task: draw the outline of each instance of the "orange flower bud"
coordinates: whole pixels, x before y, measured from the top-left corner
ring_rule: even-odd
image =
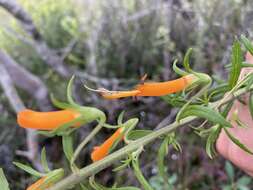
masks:
[[[123,128],[118,128],[120,129],[117,129],[113,135],[105,141],[102,145],[95,147],[94,148],[92,153],[91,156],[92,161],[95,162],[102,159],[107,156],[109,152],[111,147],[112,147],[115,142],[121,137],[122,138],[119,140],[123,139],[122,131],[123,133]],[[120,136],[122,135],[122,136],[122,137]]]
[[[80,113],[74,110],[70,109],[63,110],[59,111],[45,112],[37,112],[32,110],[26,109],[24,110],[19,112],[17,116],[17,120],[19,125],[24,128],[29,128],[41,130],[53,130],[68,122],[72,121],[80,116]],[[78,126],[80,125],[76,124],[72,127],[80,127]]]

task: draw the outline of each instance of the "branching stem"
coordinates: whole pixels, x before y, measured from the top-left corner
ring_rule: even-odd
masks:
[[[175,122],[160,129],[155,131],[152,133],[132,142],[131,143],[109,155],[103,159],[99,161],[89,165],[81,169],[80,169],[78,173],[74,173],[68,176],[47,190],[63,190],[67,189],[71,186],[75,185],[83,181],[87,178],[97,173],[118,161],[125,157],[130,153],[136,150],[140,147],[144,146],[152,142],[158,138],[163,135],[168,134],[174,131],[178,128],[191,122],[197,119],[197,117],[193,116],[191,116],[184,119],[180,120],[180,122]],[[210,106],[214,108],[218,105],[220,106],[225,104],[231,101],[237,97],[246,93],[249,91],[253,90],[253,86],[247,90],[245,86],[244,88],[240,89],[232,94],[228,94],[222,99],[222,103],[219,101],[212,103],[210,103]]]

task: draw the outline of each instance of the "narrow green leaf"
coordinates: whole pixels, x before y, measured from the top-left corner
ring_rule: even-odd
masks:
[[[228,127],[232,127],[230,123],[219,113],[215,111],[211,108],[209,107],[205,107],[201,105],[192,105],[188,106],[183,110],[182,111],[178,117],[179,120],[189,116],[195,116],[206,119],[211,122],[215,124],[220,124],[221,126]]]
[[[170,189],[170,184],[168,182],[169,177],[168,176],[166,170],[166,168],[164,162],[165,158],[168,153],[168,149],[170,138],[169,140],[169,136],[167,136],[163,141],[159,149],[158,154],[158,172],[159,174],[163,179],[165,186],[166,189]]]
[[[251,90],[249,98],[249,106],[248,104],[250,112],[250,113],[253,120],[253,93]]]
[[[13,164],[23,170],[32,175],[38,177],[42,177],[46,175],[43,173],[41,173],[37,171],[31,167],[27,165],[17,162],[13,162]]]
[[[112,188],[107,188],[104,190],[140,190],[140,189],[136,187],[126,186],[128,187],[124,187]]]
[[[253,73],[249,74],[248,78],[249,76],[246,87],[247,92],[252,86],[253,84]]]
[[[78,104],[76,104],[72,97],[72,89],[73,83],[75,76],[73,75],[70,80],[67,87],[67,99],[70,104],[74,106],[78,106]]]
[[[9,184],[5,176],[2,168],[0,168],[0,184],[1,190],[11,190],[9,188]]]
[[[153,130],[134,130],[130,131],[127,135],[127,139],[130,140],[136,140],[145,136],[153,132],[151,131]]]
[[[61,109],[66,109],[72,107],[70,104],[63,102],[60,101],[55,98],[53,94],[50,94],[50,98],[54,106]]]
[[[237,82],[241,71],[242,63],[243,58],[240,44],[238,40],[235,40],[235,41],[232,48],[232,66],[230,72],[229,79],[228,83],[231,90],[234,86],[235,86]]]
[[[221,127],[219,125],[215,125],[217,126],[212,127],[213,131],[212,129],[207,139],[206,146],[206,152],[208,156],[212,159],[214,157],[212,156],[216,154],[215,148],[215,144],[221,130]]]
[[[242,176],[241,179],[240,177],[238,181],[237,179],[237,184],[240,185],[244,185],[245,186],[250,184],[252,180],[250,177],[246,176]]]
[[[225,166],[226,173],[227,173],[230,180],[232,183],[234,181],[234,177],[235,173],[234,175],[234,169],[232,165],[229,161],[226,161]]]
[[[161,100],[162,98],[165,102],[174,107],[182,107],[186,102],[186,101],[182,94],[181,93],[179,94],[171,94],[164,96],[161,97]]]
[[[69,161],[71,161],[73,154],[73,139],[72,135],[63,135],[62,138],[63,150],[66,157]]]
[[[50,172],[50,169],[49,169],[47,160],[46,155],[46,151],[45,147],[43,147],[41,153],[41,161],[43,168],[45,172],[46,173]]]
[[[184,67],[187,72],[191,72],[192,71],[190,67],[190,57],[192,53],[193,49],[191,48],[189,48],[186,53],[184,57],[183,63]]]
[[[221,113],[221,115],[225,118],[226,118],[233,105],[233,101],[229,101],[231,102],[227,103]]]
[[[115,172],[117,172],[129,166],[132,160],[133,159],[129,158],[120,162],[122,162],[123,163],[112,170]]]
[[[140,168],[138,160],[133,159],[132,161],[132,165],[134,172],[135,175],[138,180],[142,186],[144,190],[153,190],[153,189],[147,181],[143,175]]]
[[[181,69],[177,66],[177,61],[179,60],[175,60],[173,63],[173,68],[174,72],[181,76],[184,76],[188,74],[187,72]]]
[[[209,90],[208,91],[208,99],[212,99],[210,98],[215,99],[218,95],[218,97],[223,96],[228,90],[229,92],[230,86],[229,88],[228,84],[223,84],[225,83],[221,84],[220,84]]]
[[[253,64],[249,63],[250,62],[243,61],[241,66],[243,67],[241,68],[253,67]],[[228,64],[223,67],[227,68],[231,68],[232,66],[232,64]]]
[[[241,35],[241,40],[245,47],[251,54],[252,56],[253,54],[253,46],[250,40],[243,35]]]
[[[223,128],[228,136],[232,141],[233,142],[243,150],[248,153],[252,155],[253,155],[253,152],[245,145],[240,142],[240,140],[235,137],[225,128]]]
[[[125,111],[122,111],[119,116],[117,121],[118,125],[123,124],[123,119]]]
[[[80,183],[79,185],[80,185],[81,190],[89,190],[84,184]]]

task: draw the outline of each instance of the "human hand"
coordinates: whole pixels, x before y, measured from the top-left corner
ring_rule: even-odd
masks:
[[[247,104],[246,105],[236,100],[233,105],[228,115],[228,119],[232,121],[233,128],[227,130],[231,133],[237,138],[251,150],[253,150],[253,121]],[[224,131],[222,130],[217,140],[216,144],[216,148],[219,153],[225,158],[229,160],[248,174],[253,177],[253,155],[246,152],[239,147],[231,141]],[[238,125],[232,118],[235,113],[237,114],[241,122],[245,124],[248,127],[238,127]],[[253,68],[244,68],[241,73],[241,77],[249,72],[253,72]],[[246,61],[253,64],[253,56],[248,53],[246,55]],[[249,95],[245,95],[243,98],[245,102],[248,103]]]

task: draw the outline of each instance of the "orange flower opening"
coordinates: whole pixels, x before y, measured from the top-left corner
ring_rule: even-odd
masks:
[[[37,112],[32,110],[26,109],[21,111],[20,111],[17,116],[17,121],[20,126],[24,128],[28,128],[42,130],[53,130],[68,122],[72,121],[80,116],[80,113],[74,110],[70,109],[63,110],[59,111],[45,112]],[[79,124],[76,124],[72,127],[79,127]]]
[[[178,92],[183,90],[193,83],[195,76],[191,74],[189,74],[178,79],[170,81],[162,82],[144,82],[141,84],[137,85],[135,89],[134,90],[126,91],[115,91],[101,90],[100,92],[103,97],[107,99],[116,99],[124,97],[135,96],[163,96],[169,94]]]
[[[43,177],[41,178],[27,188],[26,190],[44,190],[44,188],[42,189],[40,188],[41,184],[42,186],[45,181],[46,177]],[[50,184],[45,187],[46,188],[48,188],[52,185]]]
[[[91,158],[93,162],[99,161],[100,160],[107,156],[109,153],[110,149],[117,140],[121,137],[120,141],[121,139],[122,141],[123,137],[122,132],[124,131],[123,128],[120,128],[116,130],[113,135],[106,140],[102,145],[94,147],[93,151],[91,155]],[[121,136],[122,134],[122,138]]]

